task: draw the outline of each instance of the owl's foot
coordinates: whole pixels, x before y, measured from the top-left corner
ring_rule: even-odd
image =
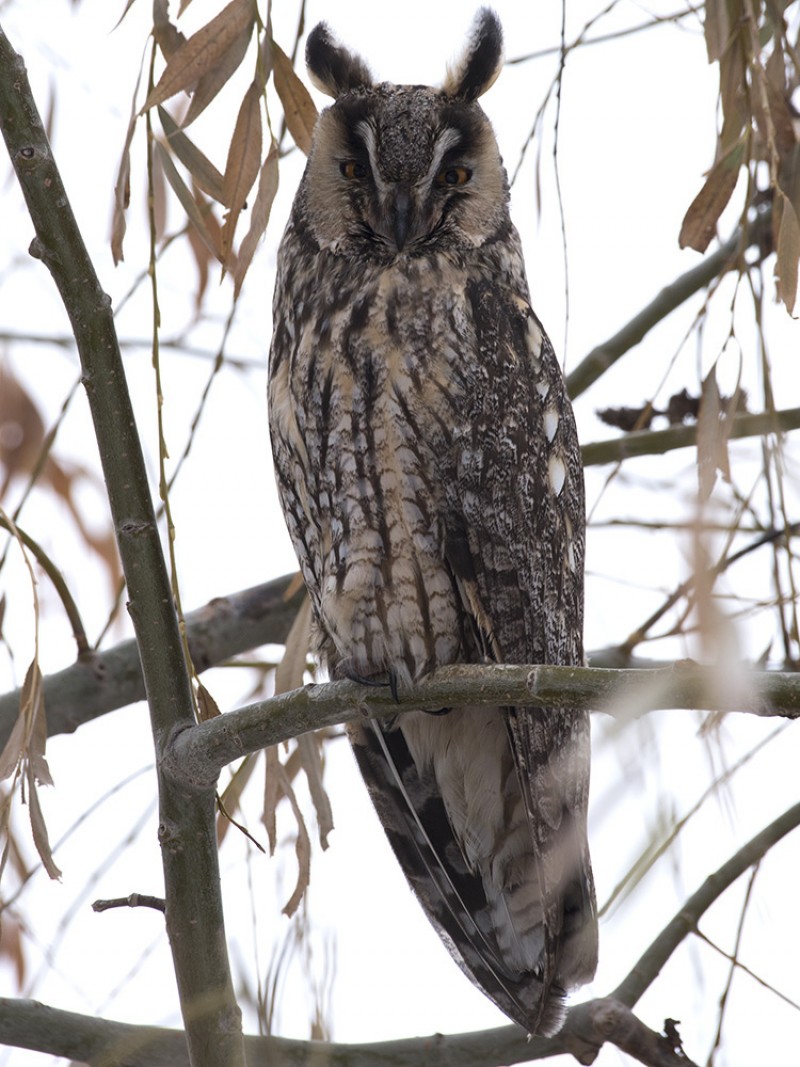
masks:
[[[342,677],[359,684],[371,687],[388,687],[395,702],[399,702],[398,677],[394,669],[387,670],[385,678],[371,676],[367,677],[359,673],[353,665],[351,660],[342,660],[337,664],[334,672],[337,677]]]

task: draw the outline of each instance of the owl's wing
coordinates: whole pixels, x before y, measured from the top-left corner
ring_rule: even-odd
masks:
[[[529,1031],[554,1032],[560,1022],[560,1011],[541,1019],[536,1008],[544,1001],[541,974],[517,969],[503,958],[492,922],[492,908],[481,879],[468,867],[452,829],[442,794],[433,774],[420,773],[400,730],[386,731],[375,720],[348,724],[348,730],[359,767],[388,840],[407,879],[434,928],[462,970],[509,1016]]]
[[[457,712],[436,718],[417,711],[401,717],[397,729],[385,730],[374,721],[350,726],[355,754],[392,847],[424,910],[462,968],[508,1016],[533,1032],[553,1033],[561,1023],[565,990],[591,978],[596,964],[596,917],[586,834],[589,751],[588,717],[582,712],[513,708],[489,713],[505,743],[504,713],[510,754],[503,773],[517,778],[524,805],[521,829],[496,766],[497,748],[468,742],[463,734],[478,731],[478,708],[466,714],[446,733]],[[459,412],[453,449],[442,449],[435,481],[448,487],[443,560],[463,607],[462,629],[468,658],[523,663],[580,663],[582,659],[583,496],[581,464],[572,416],[553,351],[527,302],[487,285],[467,287],[480,357],[474,364],[487,379],[469,391],[468,408]],[[488,836],[489,844],[478,860],[469,849],[473,836]],[[430,760],[419,758],[419,739],[425,735]]]
[[[582,664],[584,509],[582,464],[572,413],[552,346],[526,300],[485,282],[476,282],[467,288],[481,364],[492,386],[475,392],[465,424],[450,495],[445,558],[457,582],[463,605],[478,631],[488,635],[492,658],[500,662]],[[507,708],[506,712],[509,736],[528,817],[543,916],[544,947],[542,961],[544,990],[569,988],[591,978],[596,967],[597,939],[594,893],[586,834],[589,773],[589,725],[586,713],[562,709]]]

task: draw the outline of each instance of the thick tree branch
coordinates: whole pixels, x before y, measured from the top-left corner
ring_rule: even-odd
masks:
[[[215,780],[222,766],[242,756],[315,729],[335,725],[361,715],[391,717],[404,710],[472,705],[501,706],[563,707],[602,711],[620,717],[634,717],[649,710],[678,708],[744,711],[760,715],[796,718],[800,715],[800,674],[781,672],[742,672],[732,684],[731,673],[686,662],[662,668],[624,670],[554,666],[458,665],[437,669],[416,686],[394,698],[388,688],[367,687],[348,681],[311,685],[248,706],[200,724],[176,736],[171,757],[193,783]]]
[[[610,339],[594,348],[567,377],[567,391],[573,399],[585,391],[622,356],[639,343],[649,331],[689,298],[736,265],[747,248],[762,241],[771,231],[771,210],[762,207],[745,232],[738,228],[731,238],[697,265],[663,288],[653,300]]]
[[[193,663],[197,671],[201,672],[234,656],[265,644],[283,644],[303,596],[302,589],[286,599],[296,575],[286,575],[273,581],[213,600],[185,617],[186,631]],[[73,732],[84,723],[111,711],[144,699],[146,694],[136,642],[129,639],[107,650],[91,651],[70,666],[45,677],[44,690],[48,735]],[[15,690],[0,696],[0,750],[4,744],[19,713],[21,690]]]
[[[358,1044],[312,1042],[273,1037],[245,1037],[245,1045],[249,1064],[278,1064],[282,1067],[431,1067],[492,1067],[537,1061],[570,1052],[582,1064],[593,1063],[603,1043],[610,1042],[651,1067],[694,1067],[690,1060],[672,1053],[666,1039],[648,1028],[618,1001],[599,999],[578,1005],[570,1011],[565,1029],[555,1039],[536,1038],[529,1041],[521,1028],[512,1025],[485,1031]],[[182,1031],[108,1021],[63,1011],[32,1001],[0,999],[0,1043],[72,1058],[96,1067],[190,1067]]]
[[[72,211],[28,83],[24,64],[0,29],[0,127],[37,233],[30,251],[48,267],[68,313],[78,349],[128,591],[151,716],[157,759],[160,806],[160,837],[165,876],[167,922],[193,1066],[234,1067],[244,1064],[240,1017],[233,993],[224,937],[214,816],[214,789],[193,790],[171,778],[163,754],[175,729],[193,723],[193,701],[170,585],[164,561],[144,463],[108,298],[101,288]]]
[[[673,1035],[658,1035],[647,1027],[630,1011],[708,908],[746,870],[761,859],[772,846],[800,824],[800,804],[796,804],[766,827],[707,879],[647,949],[612,995],[575,1005],[569,1010],[564,1028],[556,1037],[528,1039],[517,1025],[473,1033],[398,1040],[366,1044],[329,1044],[276,1038],[245,1038],[250,1063],[279,1063],[284,1067],[425,1067],[434,1062],[440,1067],[488,1067],[541,1060],[569,1052],[582,1064],[592,1064],[603,1043],[611,1042],[651,1067],[692,1067]],[[189,1067],[189,1062],[182,1032],[120,1023],[58,1010],[35,1002],[0,998],[0,1044],[65,1056],[99,1067]]]
[[[663,454],[677,449],[696,445],[697,426],[679,425],[656,431],[642,430],[629,433],[622,437],[584,445],[581,450],[585,466],[600,465],[620,461],[638,456]],[[800,407],[768,413],[734,415],[730,422],[729,439],[735,439],[789,431],[800,428]]]
[[[632,1008],[655,979],[676,948],[695,927],[703,914],[742,873],[761,860],[771,847],[800,824],[800,803],[790,808],[749,841],[722,866],[705,880],[702,886],[689,898],[670,922],[643,954],[611,996]]]

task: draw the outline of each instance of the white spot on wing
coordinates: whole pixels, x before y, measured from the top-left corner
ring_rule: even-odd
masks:
[[[559,494],[563,488],[566,477],[566,469],[563,461],[559,456],[554,455],[550,457],[548,464],[548,475],[551,488],[555,495]]]
[[[544,428],[548,442],[552,442],[557,431],[559,419],[557,410],[551,407],[546,410],[544,414]]]

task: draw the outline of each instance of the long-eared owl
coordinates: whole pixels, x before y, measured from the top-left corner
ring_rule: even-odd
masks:
[[[582,663],[584,521],[582,466],[573,417],[554,350],[530,304],[520,242],[508,215],[509,186],[491,125],[477,102],[501,70],[502,32],[495,13],[481,9],[463,54],[440,88],[374,82],[365,61],[340,46],[322,23],[308,37],[306,60],[313,84],[335,99],[318,120],[308,161],[279,252],[269,379],[271,433],[279,494],[312,603],[321,656],[333,676],[402,688],[442,665],[458,663]],[[597,958],[597,922],[586,827],[590,748],[588,715],[565,709],[468,708],[407,711],[388,724],[364,719],[349,727],[357,761],[396,856],[429,918],[461,967],[506,1014],[534,1033],[553,1034],[563,1022],[565,991],[592,978]]]

